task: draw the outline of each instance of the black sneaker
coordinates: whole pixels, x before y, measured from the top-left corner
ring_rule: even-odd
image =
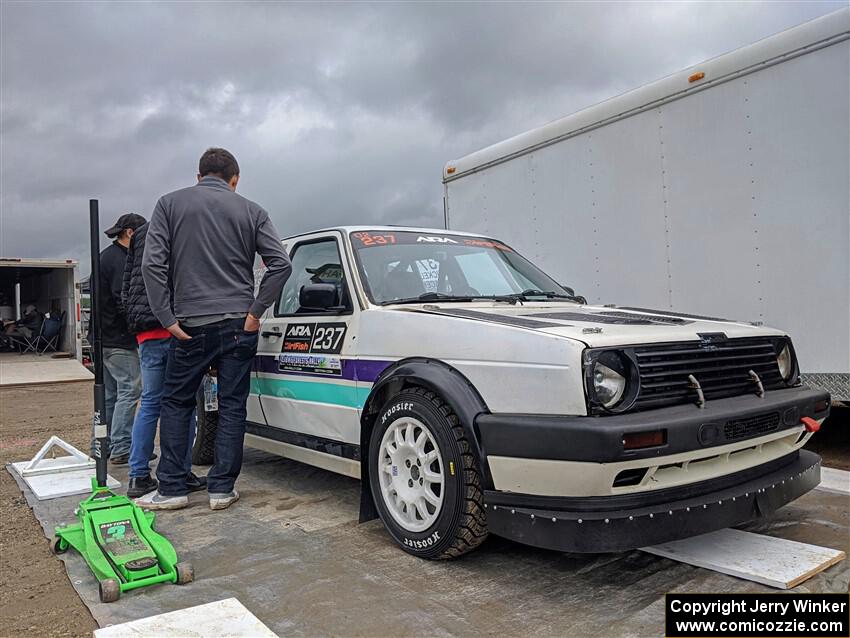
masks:
[[[129,454],[121,454],[123,455],[111,456],[109,460],[113,465],[127,465],[129,460]]]
[[[207,482],[206,476],[200,477],[196,476],[194,473],[190,472],[187,477],[187,486],[190,492],[195,492],[199,491],[206,490]]]
[[[127,494],[128,498],[137,498],[142,496],[157,489],[159,483],[149,475],[142,477],[131,477],[129,483]]]

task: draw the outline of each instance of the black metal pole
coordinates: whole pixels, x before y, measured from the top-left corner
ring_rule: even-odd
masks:
[[[89,201],[90,209],[90,240],[91,262],[90,291],[90,315],[93,358],[95,380],[93,392],[94,405],[93,424],[95,443],[94,449],[96,461],[96,479],[98,487],[107,487],[108,424],[103,422],[105,418],[105,392],[103,378],[103,351],[101,338],[100,289],[100,250],[99,205],[98,200],[93,199]]]

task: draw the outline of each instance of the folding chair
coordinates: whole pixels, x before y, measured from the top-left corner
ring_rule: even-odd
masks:
[[[27,337],[24,335],[6,335],[10,342],[18,348],[20,354],[22,355],[28,352],[38,353],[37,347],[45,326],[46,320],[43,321],[39,332],[31,337]]]
[[[41,333],[36,339],[36,350],[38,354],[43,354],[49,350],[55,352],[57,351],[59,341],[64,320],[65,313],[61,311],[57,317],[46,317],[43,323]]]

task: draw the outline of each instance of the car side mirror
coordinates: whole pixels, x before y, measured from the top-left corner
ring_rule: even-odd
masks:
[[[322,312],[334,310],[342,310],[339,305],[337,288],[334,284],[320,283],[313,283],[302,286],[299,293],[299,303],[301,310],[307,311]]]

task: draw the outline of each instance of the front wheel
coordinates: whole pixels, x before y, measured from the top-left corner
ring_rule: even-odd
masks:
[[[428,559],[443,559],[457,557],[478,547],[488,537],[478,462],[471,451],[460,421],[449,406],[436,394],[422,388],[413,388],[402,392],[390,399],[379,412],[371,435],[368,460],[372,495],[383,523],[394,540],[408,553]]]

